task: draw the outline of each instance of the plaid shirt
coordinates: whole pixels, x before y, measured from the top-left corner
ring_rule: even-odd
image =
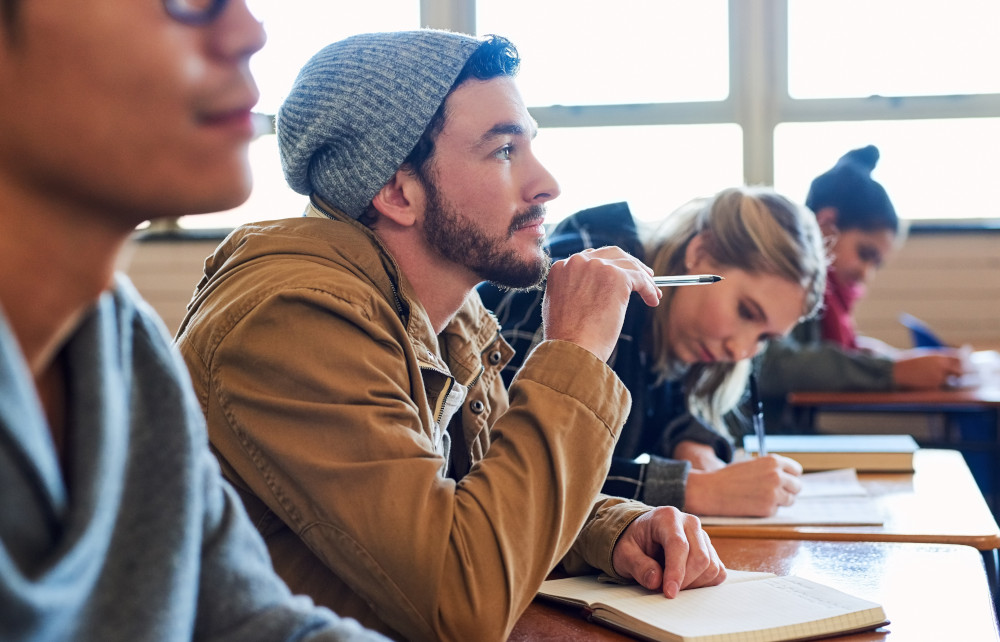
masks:
[[[684,392],[680,380],[660,381],[651,368],[651,357],[640,341],[649,309],[636,294],[632,296],[618,342],[608,362],[632,395],[632,409],[616,446],[610,471],[603,490],[607,494],[637,499],[652,505],[672,505],[683,509],[685,481],[691,464],[670,458],[677,443],[688,439],[711,445],[722,460],[732,460],[732,447],[727,439],[695,418],[688,410]],[[555,261],[588,248],[617,245],[642,261],[644,252],[634,220],[626,203],[621,202],[584,210],[566,219],[553,230],[545,248]],[[477,289],[484,303],[499,319],[504,337],[517,353],[501,374],[508,386],[527,354],[542,338],[542,290],[511,292],[483,282]]]

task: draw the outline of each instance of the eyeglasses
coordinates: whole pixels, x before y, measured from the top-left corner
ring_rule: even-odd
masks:
[[[168,14],[174,19],[182,23],[195,26],[208,24],[218,16],[225,7],[228,0],[162,0]]]

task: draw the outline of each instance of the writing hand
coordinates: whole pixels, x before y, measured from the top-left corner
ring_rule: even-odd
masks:
[[[666,597],[673,598],[682,589],[716,585],[725,580],[726,570],[697,517],[682,512],[672,507],[661,507],[644,514],[632,522],[619,538],[612,555],[612,561],[616,572],[624,577],[630,577],[648,589],[661,588]]]
[[[772,455],[732,463],[715,471],[699,471],[693,470],[689,473],[685,489],[685,510],[702,515],[745,516],[764,517],[774,515],[779,506],[790,506],[801,489],[801,466],[794,460],[778,455]]]
[[[944,387],[948,384],[950,378],[960,376],[964,373],[962,361],[955,350],[929,352],[918,350],[908,350],[900,354],[900,358],[894,363],[893,376],[896,387],[903,389],[934,389]]]

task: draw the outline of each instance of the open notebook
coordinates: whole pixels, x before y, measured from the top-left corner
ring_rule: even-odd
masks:
[[[562,602],[581,606],[588,610],[590,619],[648,640],[674,642],[774,642],[810,639],[877,628],[887,623],[885,612],[880,605],[796,576],[776,576],[772,574],[730,570],[726,581],[722,585],[681,591],[675,599],[667,599],[658,591],[650,591],[636,585],[624,585],[600,582],[597,575],[545,581],[538,595]]]

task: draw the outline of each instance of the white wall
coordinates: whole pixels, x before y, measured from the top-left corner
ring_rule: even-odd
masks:
[[[204,261],[215,249],[221,239],[200,241],[174,239],[133,241],[123,252],[119,260],[119,269],[126,272],[144,298],[151,303],[163,319],[172,334],[176,331],[184,317],[186,306],[202,274]]]
[[[909,347],[910,341],[908,333],[898,321],[900,312],[907,312],[927,322],[943,340],[953,345],[969,344],[978,349],[1000,349],[1000,231],[971,231],[912,234],[877,276],[866,298],[859,303],[856,318],[860,331],[899,347]]]

